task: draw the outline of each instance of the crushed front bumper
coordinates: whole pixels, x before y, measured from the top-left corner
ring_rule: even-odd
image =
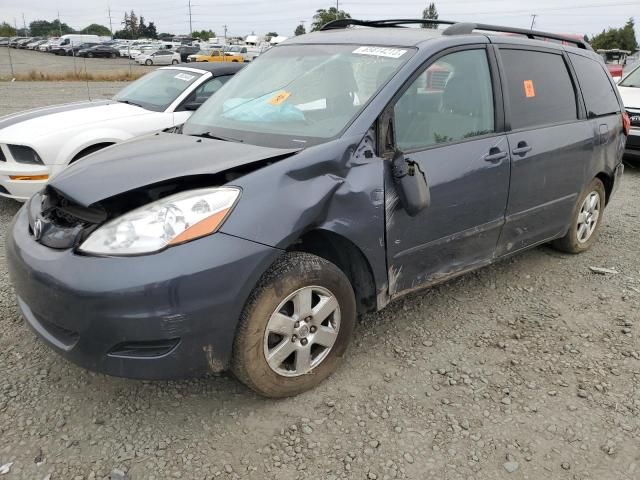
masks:
[[[236,326],[245,302],[260,276],[280,254],[280,250],[221,233],[167,249],[156,254],[130,257],[95,257],[76,254],[71,250],[56,250],[40,245],[29,231],[26,209],[22,208],[15,217],[6,237],[6,252],[9,271],[21,309],[28,324],[53,349],[69,360],[85,368],[112,375],[132,378],[161,379],[185,377],[225,369],[230,359]]]

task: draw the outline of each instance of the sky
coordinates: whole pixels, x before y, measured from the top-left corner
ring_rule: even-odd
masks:
[[[441,19],[487,23],[529,28],[535,13],[535,29],[559,33],[596,34],[609,27],[621,27],[629,17],[636,15],[636,36],[640,40],[640,0],[435,0]],[[0,20],[23,27],[23,14],[27,25],[34,20],[54,20],[59,13],[61,21],[78,30],[94,22],[109,27],[109,8],[114,31],[120,28],[125,11],[135,10],[136,14],[144,16],[146,22],[153,21],[158,31],[179,34],[189,33],[189,0],[0,0]],[[192,25],[194,30],[210,29],[222,36],[226,24],[229,36],[243,36],[251,33],[262,34],[273,31],[286,36],[292,35],[296,26],[302,22],[309,28],[315,10],[336,5],[326,0],[191,0]],[[345,0],[339,2],[339,8],[347,11],[353,18],[366,19],[399,18],[419,18],[428,1],[404,0]]]

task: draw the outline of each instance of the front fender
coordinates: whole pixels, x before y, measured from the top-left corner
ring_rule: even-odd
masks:
[[[117,129],[101,128],[81,132],[66,140],[55,157],[55,165],[66,165],[81,151],[91,146],[102,143],[119,143],[130,139],[136,136],[132,133]]]

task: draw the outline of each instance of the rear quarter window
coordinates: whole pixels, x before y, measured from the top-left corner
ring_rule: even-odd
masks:
[[[583,56],[569,53],[569,56],[576,72],[587,110],[589,118],[616,113],[620,112],[620,106],[607,72],[603,66],[595,60]]]
[[[501,49],[500,52],[507,82],[506,91],[509,101],[511,113],[510,121],[513,130],[570,121],[578,119],[576,96],[573,84],[563,57],[559,54],[517,49]]]

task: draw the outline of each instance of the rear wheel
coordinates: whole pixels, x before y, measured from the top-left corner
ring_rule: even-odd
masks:
[[[147,59],[145,62],[145,65],[150,66],[154,63],[152,61],[151,59]]]
[[[556,240],[551,244],[558,250],[569,253],[581,253],[589,249],[597,239],[602,222],[605,203],[605,189],[603,183],[596,177],[585,190],[579,198],[574,210],[569,230],[565,236]]]
[[[92,58],[93,58],[94,54],[93,56],[93,53],[89,52],[88,54],[87,52],[87,57]]]
[[[115,53],[111,53],[110,56],[111,59],[116,58],[116,54]]]
[[[232,370],[241,381],[260,394],[270,397],[284,397],[296,395],[316,386],[336,370],[348,347],[356,321],[355,297],[349,280],[338,267],[324,259],[307,253],[291,252],[286,254],[265,273],[248,300],[242,315],[234,343]]]

